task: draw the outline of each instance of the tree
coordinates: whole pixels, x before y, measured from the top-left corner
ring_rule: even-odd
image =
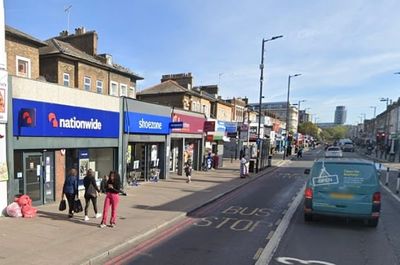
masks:
[[[310,122],[305,122],[300,124],[298,129],[299,133],[306,135],[310,135],[316,138],[318,137],[318,133],[319,129],[314,123]]]
[[[323,138],[326,140],[335,140],[342,139],[346,137],[348,131],[348,127],[347,127],[339,125],[334,127],[323,129],[322,132]]]

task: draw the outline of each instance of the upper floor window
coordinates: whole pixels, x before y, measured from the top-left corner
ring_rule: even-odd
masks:
[[[91,78],[86,76],[84,78],[84,88],[86,91],[90,91],[91,89]]]
[[[136,98],[135,87],[131,87],[129,88],[129,92],[128,96],[132,98]]]
[[[63,85],[69,87],[70,85],[70,75],[67,73],[63,73]]]
[[[17,76],[19,76],[29,78],[31,77],[31,61],[30,59],[18,56],[16,56],[16,70]]]
[[[110,88],[109,95],[114,96],[118,96],[119,92],[118,94],[118,83],[113,81],[111,81],[110,84]]]
[[[126,84],[120,84],[120,96],[126,96],[124,97],[128,96],[128,89]]]
[[[102,94],[103,92],[103,81],[99,80],[97,80],[96,83],[96,89],[97,93],[98,93]]]

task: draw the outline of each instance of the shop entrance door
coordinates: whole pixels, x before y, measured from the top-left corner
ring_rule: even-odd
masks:
[[[23,153],[23,172],[25,179],[25,189],[26,193],[32,200],[33,204],[37,205],[39,204],[43,204],[43,192],[42,188],[43,186],[42,181],[43,183],[42,172],[42,153]]]

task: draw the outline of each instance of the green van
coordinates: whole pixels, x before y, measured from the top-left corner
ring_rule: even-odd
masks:
[[[312,221],[314,215],[323,215],[338,216],[361,219],[365,219],[370,226],[376,227],[379,220],[381,204],[381,197],[378,172],[373,162],[360,159],[351,159],[323,158],[315,161],[311,169],[306,169],[304,174],[309,174],[310,176],[306,186],[304,197],[304,217],[307,222]]]

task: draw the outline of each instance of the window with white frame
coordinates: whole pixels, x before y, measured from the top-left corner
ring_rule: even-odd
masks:
[[[136,98],[135,87],[129,87],[129,91],[128,96],[132,98]]]
[[[19,56],[16,56],[16,70],[17,76],[19,76],[29,78],[31,77],[31,60],[27,58]]]
[[[87,76],[85,76],[84,79],[84,88],[86,91],[90,91],[91,89],[91,78]]]
[[[97,80],[96,83],[96,89],[97,93],[102,94],[103,92],[103,81],[101,80]]]
[[[126,84],[120,84],[120,96],[126,96],[124,97],[128,96],[128,88]]]
[[[69,87],[70,85],[70,75],[67,73],[63,73],[63,85]]]
[[[111,81],[110,84],[110,88],[109,95],[114,96],[118,96],[119,92],[118,94],[118,83],[113,81]]]

